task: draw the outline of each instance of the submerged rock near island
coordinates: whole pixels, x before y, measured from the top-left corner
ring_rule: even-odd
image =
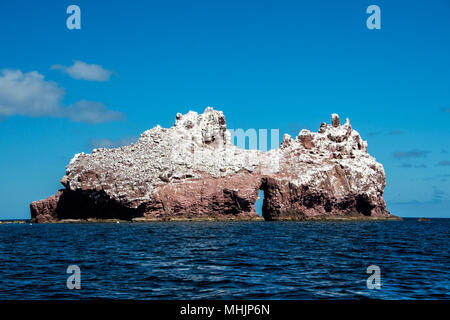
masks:
[[[184,115],[177,114],[175,124],[170,128],[155,127],[142,133],[137,143],[114,149],[94,149],[91,154],[80,153],[75,155],[66,168],[66,175],[60,180],[64,188],[51,197],[30,204],[32,222],[54,222],[74,219],[89,220],[117,219],[138,221],[171,220],[257,220],[262,218],[255,212],[254,206],[260,189],[264,191],[262,215],[265,220],[352,219],[387,219],[393,217],[387,210],[383,196],[385,177],[383,166],[367,153],[367,144],[352,127],[348,118],[342,126],[338,115],[333,114],[331,124],[322,123],[317,133],[302,129],[295,139],[286,134],[279,148],[268,151],[240,149],[232,144],[223,113],[209,107],[201,114],[191,111]]]

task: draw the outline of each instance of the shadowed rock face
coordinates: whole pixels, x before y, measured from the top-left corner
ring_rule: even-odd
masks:
[[[177,114],[174,126],[168,129],[158,126],[143,133],[136,143],[115,149],[94,149],[91,154],[76,154],[66,168],[66,175],[60,180],[65,188],[47,199],[30,203],[32,221],[40,222],[52,222],[64,219],[116,219],[133,220],[204,219],[226,220],[231,219],[251,220],[260,218],[253,209],[259,190],[264,190],[263,217],[267,220],[284,220],[323,219],[334,217],[360,217],[389,218],[382,195],[385,184],[385,176],[383,166],[367,153],[367,144],[351,126],[348,118],[342,126],[338,115],[332,114],[332,124],[322,123],[317,133],[303,129],[295,139],[285,134],[280,148],[266,152],[239,149],[233,145],[222,112],[207,108],[202,115],[192,111],[184,115]]]

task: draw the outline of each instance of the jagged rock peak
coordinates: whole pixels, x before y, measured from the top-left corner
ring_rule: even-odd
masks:
[[[340,125],[340,119],[338,114],[333,113],[331,116],[332,118],[332,126],[335,127],[339,127]]]

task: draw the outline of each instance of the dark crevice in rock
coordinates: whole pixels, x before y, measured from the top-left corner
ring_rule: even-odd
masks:
[[[272,214],[271,214],[273,210],[270,205],[270,199],[271,197],[269,189],[268,178],[264,177],[266,178],[262,178],[261,183],[259,190],[262,190],[264,194],[264,197],[262,209],[262,215],[263,217],[266,221],[271,220]]]
[[[363,195],[358,195],[356,198],[356,207],[357,211],[365,216],[370,216],[374,207],[370,202],[367,196]]]
[[[139,210],[127,207],[123,204],[109,198],[103,190],[99,191],[76,191],[64,190],[58,199],[55,211],[57,219],[113,219],[130,220],[135,217],[139,216]]]

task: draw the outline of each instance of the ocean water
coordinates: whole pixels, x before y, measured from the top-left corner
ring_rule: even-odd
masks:
[[[402,221],[366,222],[174,222],[103,224],[0,224],[0,299],[354,299],[450,299],[449,245],[450,241],[450,219],[435,219],[419,223],[416,218]],[[65,284],[69,276],[66,272],[68,265],[79,265],[81,272],[81,290],[69,290]],[[378,265],[381,271],[381,289],[369,290],[366,285],[367,269],[371,265]]]

